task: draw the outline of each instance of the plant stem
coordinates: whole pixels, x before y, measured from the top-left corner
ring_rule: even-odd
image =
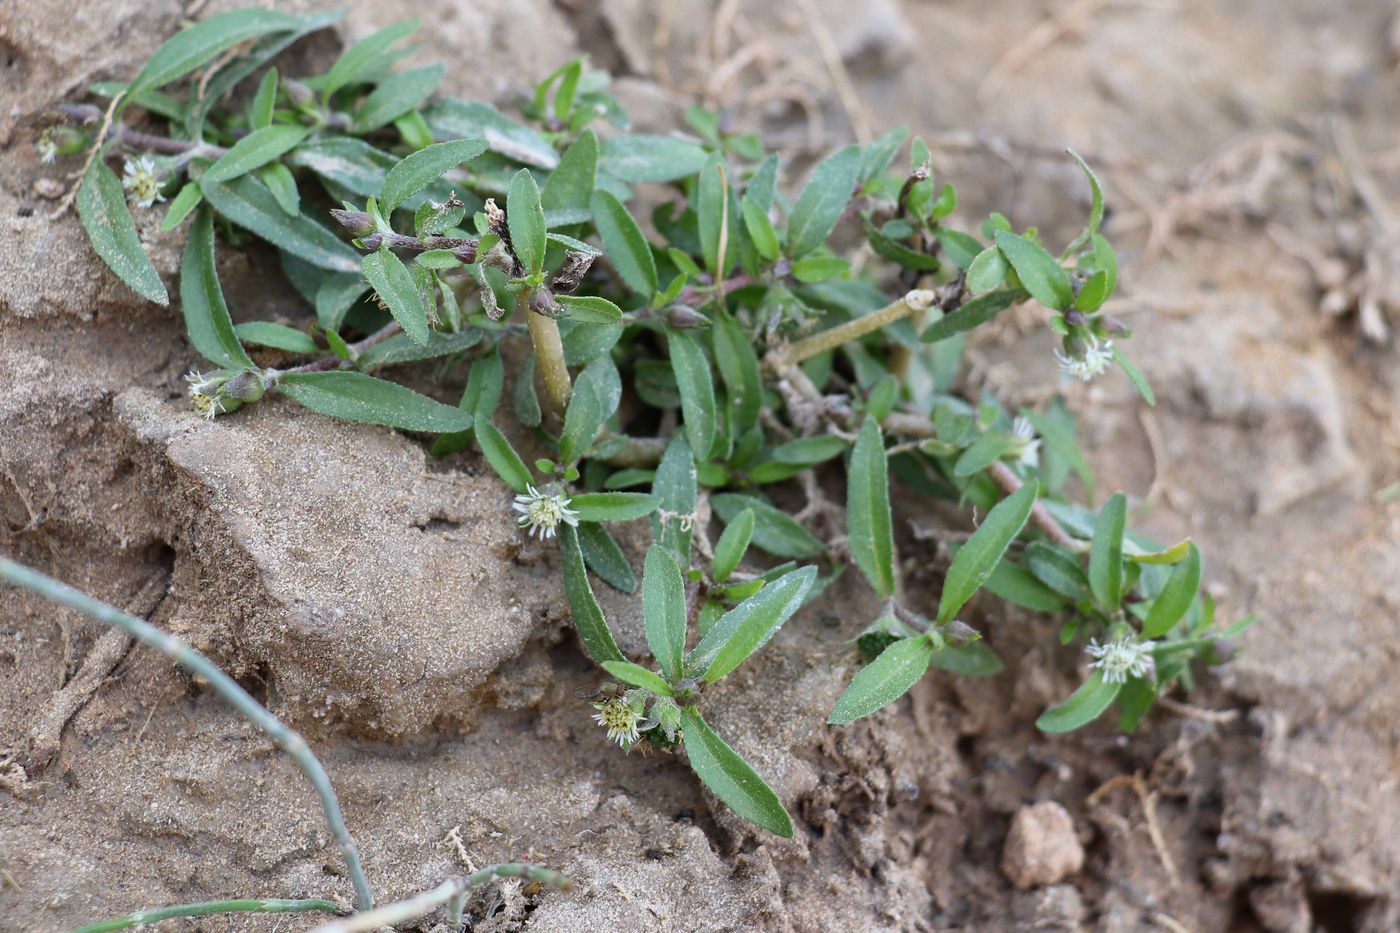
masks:
[[[424,916],[440,905],[449,904],[472,888],[502,877],[524,877],[561,889],[566,889],[572,883],[560,873],[526,864],[510,863],[489,866],[469,876],[455,878],[413,897],[372,910],[321,925],[313,929],[310,933],[361,933]]]
[[[284,899],[233,899],[178,905],[141,911],[124,917],[104,921],[79,928],[71,933],[105,933],[133,928],[139,928],[168,919],[240,912],[265,913],[318,912],[337,914],[341,912],[341,907],[331,900],[319,899],[289,900]]]
[[[319,798],[328,827],[344,860],[356,893],[357,908],[367,910],[373,906],[373,897],[361,864],[356,844],[346,828],[336,794],[324,769],[303,738],[270,713],[214,663],[176,637],[52,578],[5,558],[0,558],[0,578],[83,613],[103,623],[119,627],[207,681],[214,690],[271,738],[274,743],[292,758],[313,786]]]
[[[571,395],[571,381],[564,355],[561,338],[557,323],[554,319],[530,310],[526,300],[524,311],[535,352],[537,363],[551,407],[561,416],[566,411]]]
[[[806,338],[789,347],[783,355],[785,361],[790,364],[797,364],[811,357],[863,336],[901,319],[915,312],[924,310],[936,300],[935,292],[927,290],[912,290],[903,297],[881,309],[843,324],[835,326]]]
[[[283,370],[274,370],[278,376],[290,373],[299,373],[318,372],[349,367],[353,365],[352,361],[342,359],[334,354],[309,363]],[[348,346],[355,356],[401,332],[401,325],[396,321],[392,321],[378,331]]]

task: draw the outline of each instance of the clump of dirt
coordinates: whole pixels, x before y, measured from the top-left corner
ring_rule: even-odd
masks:
[[[994,208],[1063,238],[1082,220],[1087,192],[1062,147],[1083,151],[1104,178],[1126,291],[1112,310],[1137,331],[1130,348],[1162,400],[1147,410],[1124,379],[1056,387],[1049,335],[1030,311],[973,345],[965,386],[1031,404],[1062,388],[1084,431],[1103,488],[1126,488],[1148,533],[1199,541],[1222,615],[1259,614],[1238,658],[1123,738],[1107,722],[1064,738],[1036,733],[1034,716],[1072,689],[1081,660],[1058,646],[1054,622],[979,597],[968,615],[1009,665],[994,679],[928,678],[893,709],[842,730],[822,724],[857,661],[848,643],[878,608],[849,574],[710,696],[706,715],[771,782],[797,819],[795,839],[773,840],[719,808],[675,758],[616,754],[579,697],[598,675],[573,644],[551,549],[523,543],[509,522],[509,494],[469,455],[432,464],[416,440],[270,402],[207,425],[182,404],[179,376],[193,361],[176,311],[140,302],[93,257],[73,215],[48,220],[65,167],[40,165],[31,143],[44,110],[95,80],[127,78],[180,21],[179,5],[69,2],[0,9],[0,226],[0,549],[185,636],[316,741],[382,900],[414,893],[472,865],[530,857],[571,874],[574,890],[541,894],[493,885],[471,903],[473,930],[1395,929],[1400,926],[1394,773],[1400,606],[1400,459],[1400,369],[1359,289],[1388,254],[1354,231],[1388,230],[1377,204],[1400,197],[1393,12],[1373,3],[1014,4],[993,18],[975,2],[649,4],[497,0],[429,12],[400,1],[352,4],[338,34],[347,41],[414,14],[432,18],[420,56],[447,61],[452,91],[508,101],[580,49],[613,68],[640,124],[665,131],[694,94],[800,155],[903,122],[931,141],[940,176],[958,186],[967,223]],[[350,889],[309,790],[291,764],[198,683],[74,615],[10,590],[0,607],[0,912],[24,930],[57,930],[147,906],[231,896],[346,896]],[[278,292],[266,256],[220,251],[235,315],[304,314]],[[935,603],[944,555],[909,526],[936,527],[949,516],[921,506],[900,516],[910,596]],[[171,282],[181,235],[160,236],[155,211],[136,217],[160,273]],[[287,930],[287,917],[187,923],[189,929]],[[1013,830],[1026,813],[1055,813],[1052,840]],[[638,615],[633,600],[609,594],[625,648]]]

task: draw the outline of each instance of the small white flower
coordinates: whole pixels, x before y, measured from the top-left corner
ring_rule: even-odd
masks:
[[[545,493],[530,484],[526,494],[516,496],[513,508],[522,514],[518,520],[518,525],[529,529],[532,536],[536,534],[542,539],[554,536],[561,521],[571,526],[578,526],[577,512],[569,508],[571,500],[560,493]]]
[[[44,132],[40,139],[36,143],[36,148],[40,156],[41,163],[52,163],[58,155],[58,149],[51,130]]]
[[[124,164],[123,188],[128,192],[128,199],[143,208],[148,208],[158,201],[165,201],[160,191],[161,183],[156,171],[156,163],[151,157],[143,156],[134,161],[128,158]]]
[[[616,741],[622,748],[628,748],[639,739],[639,727],[643,719],[642,711],[637,708],[640,704],[632,702],[632,694],[624,698],[614,697],[592,704],[596,711],[592,718],[600,725],[607,729],[609,739]]]
[[[1077,357],[1068,355],[1057,349],[1055,355],[1062,371],[1068,376],[1087,382],[1106,371],[1113,360],[1112,341],[1100,341],[1090,336],[1081,356]]]
[[[1039,455],[1041,440],[1035,436],[1035,429],[1028,419],[1022,416],[1017,416],[1013,423],[1012,434],[1016,441],[1017,460],[1022,465],[1031,468],[1036,468],[1039,464]]]
[[[1125,636],[1117,640],[1101,645],[1096,638],[1091,640],[1085,651],[1094,659],[1088,667],[1102,671],[1103,681],[1111,683],[1125,683],[1129,677],[1143,677],[1156,672],[1150,642],[1141,642],[1131,636]]]
[[[189,392],[192,404],[196,411],[208,420],[212,420],[218,415],[226,411],[223,399],[219,396],[220,382],[197,371],[193,370],[184,377],[189,386]]]

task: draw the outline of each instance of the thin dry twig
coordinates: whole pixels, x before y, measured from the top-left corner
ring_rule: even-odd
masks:
[[[1088,18],[1114,0],[1078,0],[1057,11],[1031,29],[989,69],[976,94],[977,100],[984,105],[1004,87],[1006,80],[1062,39],[1083,29]]]
[[[28,772],[32,776],[43,771],[60,750],[62,731],[70,719],[91,699],[106,678],[126,654],[132,643],[132,637],[121,628],[110,628],[101,635],[87,654],[77,674],[64,686],[55,692],[31,724],[29,731],[30,749]],[[169,573],[163,569],[151,576],[128,605],[127,612],[147,619],[165,597]]]
[[[811,0],[799,0],[803,15],[811,29],[829,76],[850,122],[857,141],[866,146],[873,137],[869,114],[855,88],[830,29]]]

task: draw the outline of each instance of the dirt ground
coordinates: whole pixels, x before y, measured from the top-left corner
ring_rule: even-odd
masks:
[[[572,875],[574,890],[536,896],[492,886],[470,905],[474,931],[917,930],[1391,931],[1400,925],[1400,363],[1391,331],[1400,319],[1400,6],[1380,0],[902,0],[755,2],[588,0],[353,1],[343,24],[301,53],[313,62],[392,20],[442,17],[421,35],[423,59],[447,61],[451,91],[510,103],[538,76],[582,50],[613,72],[640,126],[670,131],[689,100],[719,104],[798,158],[901,123],[931,140],[940,176],[957,184],[966,225],[994,209],[1066,237],[1088,206],[1068,145],[1099,167],[1112,208],[1106,226],[1124,261],[1116,312],[1137,330],[1130,349],[1161,400],[1148,410],[1121,376],[1068,392],[1104,488],[1128,491],[1142,527],[1161,539],[1197,538],[1223,615],[1259,614],[1238,655],[1125,739],[1106,722],[1064,738],[1037,734],[1034,716],[1071,687],[1081,658],[1056,644],[1054,622],[978,599],[973,618],[1009,666],[989,681],[928,678],[894,708],[843,730],[821,725],[854,665],[848,641],[871,617],[870,595],[849,579],[715,694],[712,720],[772,782],[796,818],[796,838],[777,841],[717,808],[680,761],[615,753],[575,692],[596,677],[570,632],[552,549],[525,544],[509,523],[509,493],[471,455],[433,462],[419,442],[386,430],[333,423],[276,400],[207,424],[180,400],[180,375],[194,360],[176,311],[141,303],[91,255],[74,215],[48,220],[65,169],[37,162],[33,120],[94,80],[129,77],[183,16],[175,0],[0,2],[0,550],[146,616],[202,648],[309,737],[331,774],[381,900],[405,896],[475,864],[529,857]],[[0,595],[0,928],[55,931],[145,907],[230,896],[348,896],[349,885],[300,773],[214,696],[147,650],[125,650],[88,621],[9,590]],[[1029,310],[974,346],[965,388],[1041,402],[1055,385],[1050,337]],[[1042,800],[1061,804],[1085,853],[1083,868],[1053,883],[1017,889],[1000,867],[1015,814]],[[272,281],[266,256],[224,253],[221,271],[236,317],[302,314]],[[906,529],[900,542],[912,593],[937,594],[940,555]],[[288,916],[169,922],[168,929],[294,931],[311,922]],[[160,238],[157,212],[138,218],[170,283],[180,237]],[[638,605],[612,598],[624,649],[642,645]]]

